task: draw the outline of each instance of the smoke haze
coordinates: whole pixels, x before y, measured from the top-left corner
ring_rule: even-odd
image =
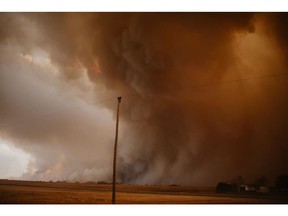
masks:
[[[287,174],[288,151],[287,138],[287,68],[287,13],[1,13],[0,18],[0,104],[0,138],[7,141],[31,156],[26,172],[20,178],[35,180],[111,181],[115,123],[116,96],[123,96],[120,111],[120,129],[118,163],[118,181],[136,184],[159,184],[214,185],[219,181],[227,180],[240,175],[249,182],[265,174],[272,182],[276,175]]]

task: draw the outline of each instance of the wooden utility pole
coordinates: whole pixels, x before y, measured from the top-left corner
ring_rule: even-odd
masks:
[[[115,140],[114,152],[113,167],[113,180],[112,197],[112,204],[115,204],[116,202],[116,168],[117,154],[117,150],[118,134],[119,117],[119,111],[121,100],[122,97],[117,97],[118,101],[117,110],[116,127]]]

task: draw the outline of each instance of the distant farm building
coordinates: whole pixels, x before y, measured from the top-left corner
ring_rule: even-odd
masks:
[[[263,186],[257,187],[253,185],[241,185],[233,183],[227,182],[221,182],[217,184],[216,188],[216,192],[219,193],[260,193],[265,194],[263,193],[268,193],[270,192],[270,188],[266,186]]]
[[[240,185],[240,192],[256,192],[256,187],[252,185]]]
[[[266,186],[260,186],[258,190],[257,191],[257,192],[265,194],[265,193],[269,193],[270,192],[270,188]]]

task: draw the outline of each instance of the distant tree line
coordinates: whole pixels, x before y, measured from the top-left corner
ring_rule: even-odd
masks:
[[[275,185],[272,187],[267,186],[268,178],[264,176],[262,176],[256,179],[253,184],[244,184],[244,180],[242,176],[238,176],[229,181],[225,182],[219,182],[216,187],[216,192],[219,193],[239,193],[243,192],[250,193],[283,193],[288,194],[288,175],[281,175],[276,178]]]

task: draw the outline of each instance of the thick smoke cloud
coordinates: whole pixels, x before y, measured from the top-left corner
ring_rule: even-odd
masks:
[[[271,180],[277,175],[287,173],[287,150],[287,75],[287,45],[287,14],[219,13],[30,13],[14,14],[1,14],[1,80],[1,107],[0,116],[3,126],[0,130],[2,138],[13,141],[14,145],[30,153],[33,157],[24,178],[35,179],[58,179],[86,181],[111,180],[111,173],[116,95],[122,95],[118,169],[119,181],[140,184],[167,184],[212,185],[221,180],[227,180],[241,174],[248,182],[264,174]]]

